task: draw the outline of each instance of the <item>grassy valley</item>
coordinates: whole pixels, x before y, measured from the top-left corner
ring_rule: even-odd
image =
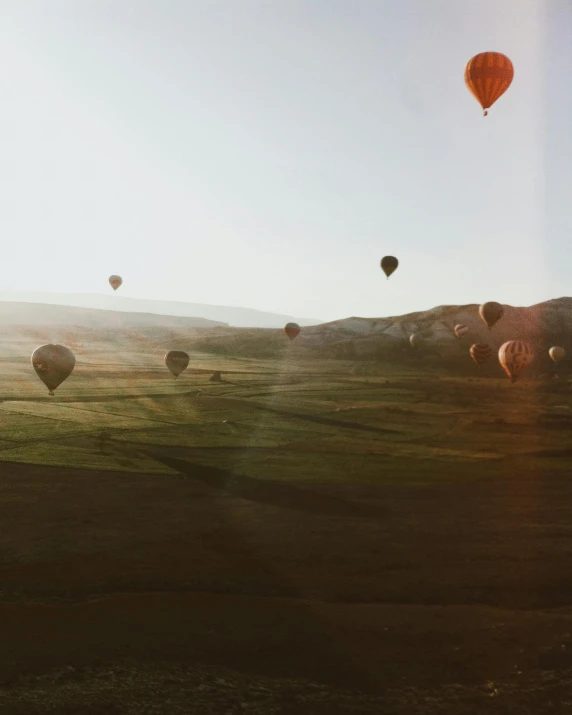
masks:
[[[500,713],[556,712],[545,705],[571,676],[572,586],[569,564],[572,547],[572,415],[569,385],[565,379],[524,380],[514,386],[505,378],[448,375],[412,365],[303,358],[294,345],[282,345],[279,359],[191,351],[190,368],[175,381],[162,362],[164,350],[140,335],[119,342],[100,339],[84,350],[77,334],[76,369],[51,398],[32,370],[26,352],[38,336],[22,335],[1,358],[0,401],[3,541],[0,569],[3,619],[10,624],[2,641],[1,696],[18,713],[36,712],[39,697],[49,698],[53,712],[92,713],[96,703],[108,703],[101,712],[140,712],[141,703],[155,703],[155,712],[190,712],[188,702],[205,712],[347,713],[351,712]],[[174,698],[167,707],[161,693],[172,684]],[[221,371],[221,382],[210,381],[214,371]]]

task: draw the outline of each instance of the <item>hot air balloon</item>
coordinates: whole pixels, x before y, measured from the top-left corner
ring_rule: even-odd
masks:
[[[393,256],[386,256],[381,259],[381,267],[384,272],[388,278],[397,268],[399,264],[398,259]]]
[[[109,282],[113,290],[117,290],[122,284],[122,282],[123,282],[121,277],[117,275],[111,275],[109,278]]]
[[[559,363],[566,355],[566,351],[563,347],[557,346],[552,346],[549,351],[549,355],[555,364]]]
[[[463,324],[457,324],[454,328],[454,333],[456,337],[460,339],[461,338],[468,333],[468,329],[469,330],[467,326]]]
[[[295,339],[299,334],[301,330],[300,326],[297,323],[290,322],[285,325],[284,330],[285,333],[288,337],[291,340]]]
[[[504,316],[504,308],[498,302],[492,301],[491,302],[487,302],[481,305],[479,309],[479,314],[482,319],[490,329]]]
[[[420,344],[420,336],[415,333],[410,336],[409,340],[411,345],[415,348],[416,346]]]
[[[528,367],[533,360],[534,354],[531,346],[526,341],[517,340],[505,342],[500,348],[498,355],[500,364],[511,379],[515,383],[522,371]]]
[[[170,372],[177,378],[188,366],[189,362],[189,355],[183,351],[170,351],[164,356],[165,363]]]
[[[513,79],[514,73],[513,65],[509,58],[498,52],[485,52],[475,55],[468,63],[465,70],[465,84],[481,105],[484,111],[484,116],[488,115],[488,110],[509,87]]]
[[[492,350],[489,345],[480,343],[476,343],[471,346],[469,351],[471,357],[477,365],[481,366],[480,365],[487,361],[492,354]]]
[[[39,377],[49,390],[49,394],[53,396],[53,391],[70,375],[74,368],[75,364],[75,357],[71,350],[63,345],[46,344],[39,347],[33,352],[31,359],[32,365],[34,369]]]

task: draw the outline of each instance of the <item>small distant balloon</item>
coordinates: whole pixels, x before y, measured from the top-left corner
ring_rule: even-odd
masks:
[[[419,335],[414,333],[410,336],[409,341],[412,347],[414,347],[414,348],[420,344],[420,337]]]
[[[534,353],[532,347],[525,341],[517,340],[505,342],[500,348],[498,355],[500,364],[510,378],[511,382],[515,382],[521,374],[531,363],[534,357]]]
[[[488,360],[492,354],[492,350],[490,346],[486,344],[480,343],[476,343],[471,346],[469,352],[471,357],[475,363],[479,366]]]
[[[381,259],[380,265],[383,271],[386,275],[388,279],[392,273],[398,268],[399,263],[397,258],[393,256],[386,256]]]
[[[507,90],[511,84],[514,76],[514,70],[511,60],[503,54],[496,52],[483,52],[473,57],[468,63],[465,70],[465,82],[468,89],[475,97],[484,111],[484,116],[488,115],[488,110]]]
[[[46,344],[37,348],[33,353],[31,359],[32,365],[38,376],[47,387],[50,395],[53,395],[53,391],[71,374],[75,366],[75,356],[69,348],[58,344]]]
[[[457,324],[454,328],[454,333],[456,337],[460,339],[461,338],[467,334],[469,330],[467,326],[463,324]]]
[[[504,308],[499,302],[491,301],[481,305],[479,309],[479,314],[481,318],[490,329],[504,316]]]
[[[559,346],[552,346],[549,351],[549,355],[552,360],[556,364],[562,361],[566,355],[566,351],[563,347]]]
[[[117,290],[122,284],[122,282],[123,282],[121,277],[117,275],[111,275],[109,278],[109,282],[113,290]]]
[[[285,333],[288,337],[291,340],[295,339],[301,331],[300,325],[290,322],[285,325],[284,330]]]
[[[178,351],[170,351],[164,356],[165,363],[170,372],[177,378],[188,366],[190,358],[186,352],[182,351]]]

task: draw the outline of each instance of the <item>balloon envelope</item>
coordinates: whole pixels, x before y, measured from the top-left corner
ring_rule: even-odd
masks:
[[[393,256],[386,256],[381,259],[381,267],[384,272],[388,278],[397,268],[399,264],[398,259]]]
[[[562,347],[558,346],[554,346],[550,348],[549,353],[550,358],[552,359],[554,363],[559,363],[566,355],[566,350]]]
[[[120,276],[116,275],[111,275],[109,278],[109,282],[113,289],[116,290],[122,285],[122,279]]]
[[[531,346],[525,341],[518,340],[505,342],[499,349],[499,361],[506,373],[510,377],[512,382],[515,382],[523,371],[529,366],[535,356]]]
[[[457,338],[461,338],[468,333],[468,327],[465,325],[461,324],[457,324],[454,328],[454,333]]]
[[[469,351],[470,355],[473,360],[477,365],[481,365],[489,359],[492,354],[492,350],[489,345],[480,343],[474,343],[471,347]]]
[[[468,63],[465,70],[465,82],[468,89],[475,97],[483,109],[485,117],[490,107],[505,93],[513,80],[514,70],[511,60],[503,54],[495,52],[483,52],[473,57]]]
[[[301,331],[300,325],[290,322],[285,325],[284,330],[285,334],[287,335],[290,340],[292,340],[298,336]]]
[[[169,351],[165,356],[164,360],[167,367],[172,374],[177,378],[188,366],[190,357],[185,351]]]
[[[490,329],[504,316],[504,308],[499,302],[491,301],[481,305],[479,309],[479,314],[481,318]]]
[[[415,334],[412,334],[409,339],[411,345],[414,347],[419,344],[420,340],[420,339],[419,335]]]
[[[75,356],[69,348],[58,344],[48,344],[38,347],[33,353],[31,359],[32,365],[38,376],[46,386],[51,394],[73,371],[75,364]]]

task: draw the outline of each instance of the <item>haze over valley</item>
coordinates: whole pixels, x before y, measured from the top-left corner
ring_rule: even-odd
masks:
[[[273,313],[262,310],[240,307],[224,306],[126,297],[119,294],[89,294],[53,293],[22,291],[0,291],[0,301],[77,307],[113,311],[150,313],[168,316],[175,316],[193,318],[225,323],[237,327],[281,328],[286,322],[293,321],[303,325],[311,325],[323,322],[317,319],[298,317]],[[22,307],[18,309],[20,313],[26,309]]]

